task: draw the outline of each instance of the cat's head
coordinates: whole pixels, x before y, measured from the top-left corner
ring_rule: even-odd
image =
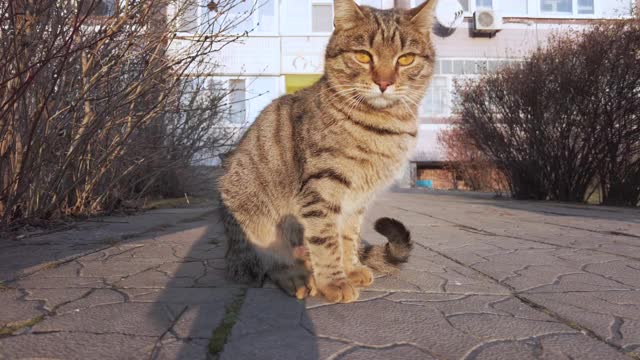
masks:
[[[325,74],[338,93],[354,101],[362,101],[375,108],[386,108],[403,102],[415,105],[421,100],[433,72],[435,54],[431,41],[431,31],[436,0],[428,0],[413,9],[405,10],[398,9],[380,10],[365,6],[359,6],[352,0],[334,0],[334,31],[327,47],[325,58]]]

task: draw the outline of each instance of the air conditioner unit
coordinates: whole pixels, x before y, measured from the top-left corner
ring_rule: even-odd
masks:
[[[474,14],[474,32],[479,33],[488,33],[492,34],[502,29],[502,18],[496,11],[488,9],[477,10]]]

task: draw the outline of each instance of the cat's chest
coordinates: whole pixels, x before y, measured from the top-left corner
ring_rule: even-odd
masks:
[[[365,193],[374,192],[389,185],[400,176],[406,166],[409,157],[415,146],[415,137],[408,135],[390,141],[389,139],[377,140],[369,139],[361,144],[366,144],[371,151],[363,153],[361,153],[369,159],[349,169],[353,176],[358,179],[358,185],[356,190]]]

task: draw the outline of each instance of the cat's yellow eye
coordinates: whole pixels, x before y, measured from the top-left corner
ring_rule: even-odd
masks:
[[[415,55],[411,54],[406,54],[401,56],[400,56],[397,61],[399,65],[403,66],[407,66],[412,64],[413,63],[415,59]]]
[[[372,60],[370,55],[362,52],[363,53],[356,53],[355,57],[358,62],[366,64],[369,64],[371,61]]]

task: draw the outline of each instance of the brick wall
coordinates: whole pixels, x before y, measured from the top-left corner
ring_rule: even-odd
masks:
[[[419,168],[417,172],[417,180],[429,180],[433,181],[433,189],[448,190],[454,188],[453,175],[449,170],[441,169],[426,168],[421,169]]]

